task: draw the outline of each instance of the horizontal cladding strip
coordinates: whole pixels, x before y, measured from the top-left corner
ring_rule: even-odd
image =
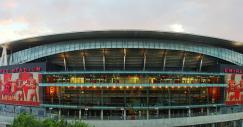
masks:
[[[226,73],[212,73],[196,72],[190,72],[174,71],[64,71],[62,72],[41,72],[41,74],[180,74],[197,75],[226,75]]]
[[[194,105],[178,106],[164,106],[148,107],[116,107],[100,106],[86,106],[70,105],[65,105],[49,104],[42,104],[39,106],[43,107],[58,108],[64,108],[81,109],[117,109],[115,110],[128,109],[132,108],[135,109],[176,109],[193,108],[210,107],[227,106],[224,104],[212,104],[198,105]]]
[[[111,87],[115,86],[116,87],[121,87],[119,86],[125,87],[129,86],[130,87],[134,87],[132,86],[138,87],[142,86],[143,87],[169,87],[173,86],[174,87],[179,87],[177,86],[182,87],[227,87],[227,84],[120,84],[110,83],[106,83],[98,84],[100,83],[94,84],[82,84],[66,83],[40,83],[39,86],[71,86],[82,87],[80,86],[85,87],[85,86],[92,87],[94,86],[97,87],[103,86],[101,87],[107,87],[107,86]]]
[[[40,58],[52,55],[61,53],[66,52],[81,50],[95,49],[108,48],[132,48],[153,49],[158,49],[177,50],[191,52],[198,53],[214,57],[242,66],[243,64],[243,54],[240,53],[235,51],[223,48],[210,46],[206,45],[202,45],[188,44],[190,43],[184,44],[186,43],[182,41],[168,40],[147,40],[149,39],[144,40],[140,39],[141,40],[121,39],[111,39],[107,40],[84,40],[68,41],[64,41],[59,43],[47,44],[30,48],[20,51],[16,52],[12,54],[12,61],[10,61],[10,65],[16,64],[20,64],[32,61],[37,59]]]

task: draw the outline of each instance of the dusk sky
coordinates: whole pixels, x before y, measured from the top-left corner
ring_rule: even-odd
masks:
[[[19,39],[36,36],[70,32],[100,30],[121,30],[131,29],[148,30],[165,31],[190,33],[226,39],[239,42],[243,42],[243,0],[0,0],[0,43],[3,43]]]

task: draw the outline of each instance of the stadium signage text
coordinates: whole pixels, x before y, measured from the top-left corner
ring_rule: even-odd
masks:
[[[0,73],[12,73],[27,72],[40,72],[41,71],[41,67],[40,66],[36,66],[31,68],[25,67],[17,67],[10,70],[11,69],[2,69],[1,68]]]
[[[237,69],[229,68],[225,68],[224,71],[226,73],[232,73],[239,74],[243,74],[243,69]]]
[[[220,72],[234,74],[243,74],[243,67],[241,66],[233,65],[221,64],[220,67]]]
[[[0,74],[9,73],[14,73],[29,72],[38,72],[45,71],[46,69],[46,63],[25,63],[27,64],[22,64],[14,65],[4,66],[0,67]]]

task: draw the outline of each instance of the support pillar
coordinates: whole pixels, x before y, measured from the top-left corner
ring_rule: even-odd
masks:
[[[106,61],[105,56],[105,49],[103,49],[103,69],[105,72],[106,68],[106,62],[105,59]]]
[[[59,121],[61,118],[61,109],[59,109],[58,116]]]
[[[86,65],[85,56],[85,52],[82,52],[82,59],[84,72],[86,69]]]
[[[63,58],[64,70],[67,71],[67,63],[65,53],[63,54]]]
[[[185,62],[186,58],[186,54],[185,52],[183,56],[182,67],[182,71],[184,71]]]
[[[165,71],[166,65],[166,61],[167,53],[168,52],[164,51],[164,55],[163,64],[163,71]]]
[[[203,57],[202,55],[200,59],[199,72],[201,72],[203,61]]]
[[[81,115],[82,113],[80,108],[79,113],[79,119],[81,119]]]
[[[126,110],[124,108],[123,113],[123,117],[125,121],[126,119]]]
[[[143,64],[143,71],[145,71],[146,67],[146,51],[144,51],[144,55]]]
[[[188,112],[188,117],[191,117],[191,109],[189,107]]]
[[[102,121],[103,119],[103,108],[101,111],[101,117],[100,115]]]
[[[148,108],[146,112],[147,120],[149,119],[149,112]]]
[[[207,115],[211,114],[209,112],[209,108],[207,106]]]
[[[171,118],[171,109],[169,109],[168,112],[168,118]]]
[[[0,46],[3,48],[2,51],[2,52],[0,60],[0,66],[4,66],[8,65],[7,52],[7,47],[5,46]]]
[[[124,49],[124,53],[123,62],[123,70],[125,70],[126,66],[126,49]]]
[[[237,122],[235,121],[233,121],[233,127],[237,127]]]

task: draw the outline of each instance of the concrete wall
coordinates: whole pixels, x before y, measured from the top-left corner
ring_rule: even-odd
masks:
[[[243,119],[243,112],[239,113],[226,114],[218,115],[203,116],[193,117],[176,118],[166,119],[162,119],[142,120],[98,120],[87,120],[83,122],[85,122],[96,127],[166,127],[179,126],[196,125],[201,124],[214,123],[221,122],[238,120]],[[0,125],[4,124],[8,124],[12,122],[14,117],[0,116]]]
[[[92,125],[93,125],[96,127],[137,127],[164,127],[181,126],[194,125],[201,124],[214,123],[221,122],[238,120],[243,119],[243,113],[233,113],[231,114],[215,115],[207,116],[189,117],[180,118],[162,119],[144,120],[129,120],[121,121],[123,120],[118,120],[96,121],[92,120],[84,121]]]

